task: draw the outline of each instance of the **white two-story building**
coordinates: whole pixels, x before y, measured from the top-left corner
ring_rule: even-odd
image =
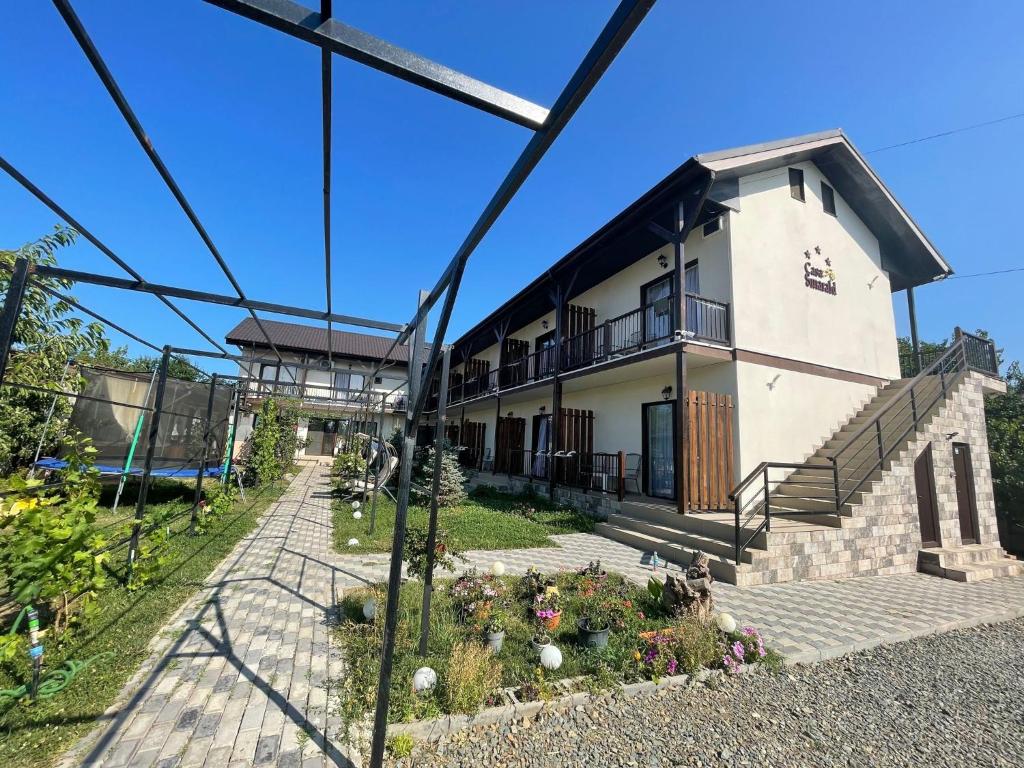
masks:
[[[245,441],[252,429],[256,409],[261,401],[272,394],[280,398],[294,398],[301,401],[303,413],[298,422],[298,436],[304,444],[298,456],[331,459],[338,448],[338,436],[343,435],[350,424],[358,431],[388,437],[396,427],[404,425],[407,388],[408,345],[399,345],[388,355],[391,339],[380,336],[334,330],[329,345],[327,330],[295,323],[261,320],[262,325],[285,362],[279,363],[259,326],[248,317],[226,335],[226,341],[238,347],[249,362],[239,362],[239,375],[246,380],[245,409],[240,417],[235,439],[236,449]]]
[[[454,342],[448,400],[448,436],[462,448],[462,462],[480,473],[474,482],[533,484],[608,513],[604,534],[683,562],[698,548],[715,556],[719,576],[742,583],[927,569],[968,580],[1010,567],[998,546],[981,393],[1000,389],[991,342],[959,332],[948,356],[932,361],[899,360],[892,296],[946,277],[952,269],[841,131],[833,131],[693,157]],[[950,325],[970,321],[950,314]]]

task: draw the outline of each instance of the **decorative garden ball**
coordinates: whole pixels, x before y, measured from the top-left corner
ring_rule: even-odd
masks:
[[[719,613],[716,618],[716,624],[720,630],[728,634],[734,632],[737,626],[736,620],[729,613]]]
[[[350,538],[347,543],[349,547],[358,546],[360,541],[356,538]]]
[[[361,502],[357,500],[355,500],[351,502],[351,506],[353,510],[359,510],[361,506]]]
[[[506,566],[502,561],[498,560],[492,563],[491,570],[494,576],[499,577],[503,576],[506,571]]]
[[[359,520],[357,519],[361,519],[362,515],[361,511],[357,510],[356,509],[353,513],[353,518]]]
[[[558,669],[562,663],[562,653],[555,645],[550,645],[543,648],[540,655],[540,660],[541,664],[545,669],[553,671]]]
[[[430,690],[437,684],[437,674],[431,667],[421,667],[415,671],[413,678],[413,690],[418,693]]]
[[[376,602],[374,598],[368,598],[364,603],[362,609],[364,617],[368,620],[373,620],[376,614]]]

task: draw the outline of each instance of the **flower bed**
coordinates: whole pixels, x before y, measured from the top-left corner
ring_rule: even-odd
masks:
[[[736,673],[744,664],[779,663],[752,627],[737,629],[732,621],[702,623],[691,617],[670,616],[657,598],[661,590],[647,591],[616,574],[598,571],[545,575],[532,570],[525,576],[499,577],[470,570],[455,580],[436,582],[432,604],[428,652],[425,658],[417,654],[422,593],[422,583],[409,580],[401,589],[389,715],[390,723],[411,722],[451,714],[475,714],[481,707],[505,704],[510,698],[517,702],[544,701],[573,690],[606,690],[616,686],[715,668]],[[342,601],[338,635],[347,670],[340,695],[340,710],[347,725],[362,722],[373,713],[379,667],[386,591],[382,585],[350,592]],[[437,674],[415,674],[425,666]],[[422,691],[414,691],[414,675]]]

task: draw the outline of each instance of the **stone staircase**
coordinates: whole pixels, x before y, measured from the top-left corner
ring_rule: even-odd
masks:
[[[771,532],[760,531],[744,549],[739,565],[734,561],[736,536],[734,512],[726,512],[679,515],[672,504],[624,500],[618,513],[596,527],[600,534],[676,563],[687,564],[697,549],[709,555],[712,573],[718,580],[739,585],[753,585],[807,578],[834,578],[861,573],[894,573],[914,569],[915,546],[908,553],[905,540],[899,558],[877,553],[894,547],[886,543],[886,530],[893,522],[870,520],[881,532],[870,542],[858,541],[869,522],[863,509],[911,444],[955,394],[966,376],[962,374],[927,377],[915,386],[915,408],[935,401],[914,430],[909,398],[893,406],[879,423],[883,426],[857,434],[899,395],[910,379],[897,380],[885,385],[802,463],[811,466],[780,476],[771,493]],[[974,546],[920,551],[920,570],[964,582],[1024,571],[1024,564],[1008,559],[998,546]],[[746,514],[742,537],[744,541],[761,525],[763,504],[753,505],[754,514]],[[839,487],[846,502],[836,511],[835,485],[830,458],[838,453],[842,456]],[[887,448],[895,446],[881,467],[870,470],[877,461],[878,430]],[[876,500],[869,514],[880,514]],[[904,507],[900,514],[905,525],[908,512]],[[944,384],[947,396],[940,396]]]
[[[1024,575],[1024,564],[1007,554],[999,545],[973,544],[950,548],[938,547],[919,550],[919,571],[962,582],[975,582],[1005,576]]]

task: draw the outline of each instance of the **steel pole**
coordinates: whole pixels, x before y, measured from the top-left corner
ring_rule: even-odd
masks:
[[[419,652],[422,657],[427,655],[433,576],[434,569],[440,485],[445,441],[446,409],[449,391],[448,380],[450,368],[451,346],[447,346],[444,352],[441,363],[441,377],[439,385],[439,395],[435,441],[435,450],[427,540],[426,567],[423,579],[424,583],[423,590]]]
[[[923,370],[923,361],[918,332],[915,299],[913,287],[911,286],[906,289],[909,320],[913,357],[917,367],[914,371],[910,372],[911,376],[918,374]]]
[[[409,502],[413,459],[416,443],[417,424],[423,404],[418,409],[407,410],[406,416],[390,565],[382,652],[371,745],[370,766],[377,768],[382,766],[386,738],[395,637],[397,627],[399,594],[402,574],[404,545]],[[426,334],[427,315],[423,314],[415,330],[410,353],[409,374],[410,402],[417,402],[420,391],[427,384],[422,379],[424,338]],[[420,291],[420,304],[424,302],[429,294],[425,291]]]
[[[211,378],[205,422],[203,447],[197,475],[194,502],[190,517],[189,534],[194,536],[198,517],[198,512],[202,496],[202,485],[208,457],[211,427],[217,381],[218,377],[215,372]]]
[[[3,309],[0,313],[0,384],[3,383],[16,324],[21,308],[27,284],[30,269],[28,260],[22,256],[15,260],[14,268],[4,300]]]
[[[130,581],[133,562],[137,555],[140,535],[148,491],[151,471],[158,437],[161,414],[166,387],[169,360],[171,355],[170,346],[164,345],[158,372],[157,387],[155,397],[153,415],[150,426],[146,454],[136,507],[135,519],[130,538],[128,557],[128,578]]]

